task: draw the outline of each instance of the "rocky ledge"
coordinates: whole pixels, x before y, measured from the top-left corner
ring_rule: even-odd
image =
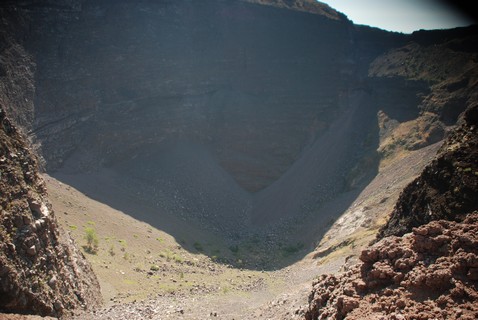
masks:
[[[478,123],[478,105],[467,109],[460,118],[457,127],[448,136],[434,161],[426,167],[422,174],[404,189],[392,213],[389,221],[381,230],[374,245],[362,251],[359,263],[340,275],[323,275],[314,284],[305,318],[309,320],[316,319],[478,319],[478,221],[478,169],[476,165],[478,141],[475,131]]]
[[[75,246],[71,238],[61,232],[47,197],[46,190],[43,180],[38,173],[37,161],[22,135],[6,116],[2,105],[0,105],[0,260],[0,318],[4,319],[1,312],[13,313],[34,314],[62,317],[77,308],[88,309],[101,304],[99,283],[90,266],[83,255]]]
[[[478,233],[478,212],[474,212],[461,222],[455,222],[444,220],[435,221],[413,229],[413,232],[401,237],[392,236],[383,239],[361,253],[360,263],[341,275],[324,275],[313,284],[313,290],[309,298],[310,304],[306,314],[306,319],[459,319],[476,319],[478,315],[478,306],[476,302],[478,298]]]
[[[478,209],[478,163],[475,159],[478,159],[478,105],[474,105],[466,110],[460,118],[455,129],[448,135],[437,156],[425,169],[419,177],[405,188],[400,196],[388,222],[380,231],[378,239],[392,235],[399,236],[411,231],[413,227],[417,227],[430,221],[442,219],[458,221],[462,221],[467,214]]]

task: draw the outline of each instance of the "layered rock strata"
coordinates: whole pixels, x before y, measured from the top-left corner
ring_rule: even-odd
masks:
[[[89,264],[70,238],[59,229],[55,216],[48,201],[45,185],[39,174],[36,158],[22,135],[7,117],[1,105],[0,112],[0,237],[0,312],[8,312],[57,316],[67,315],[74,309],[89,309],[101,304],[101,298],[99,284]]]

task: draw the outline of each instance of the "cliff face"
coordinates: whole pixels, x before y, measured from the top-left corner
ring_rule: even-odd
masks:
[[[34,76],[36,68],[35,58],[26,47],[29,31],[29,18],[5,2],[0,8],[0,158],[0,296],[0,311],[5,312],[30,313],[55,316],[62,316],[78,308],[91,308],[101,303],[101,299],[98,282],[89,264],[72,242],[58,227],[57,222],[51,208],[43,181],[39,175],[37,158],[31,144],[26,140],[25,133],[32,129],[34,120],[35,81]]]
[[[341,71],[348,69],[350,46],[350,23],[343,19],[332,20],[323,16],[237,1],[203,1],[192,6],[188,1],[101,2],[85,1],[80,11],[63,14],[63,20],[49,10],[32,12],[32,32],[29,46],[36,54],[38,69],[36,75],[37,88],[35,134],[41,142],[48,169],[57,169],[78,150],[89,153],[94,160],[83,159],[74,166],[87,169],[113,164],[159,146],[165,141],[186,140],[208,146],[222,165],[243,187],[252,192],[262,189],[282,175],[306,145],[324,131],[328,122],[336,116],[335,108],[339,94],[347,88]]]
[[[441,219],[461,221],[469,213],[478,209],[478,168],[476,160],[478,156],[478,136],[476,132],[478,125],[478,104],[467,110],[460,119],[458,128],[451,133],[440,150],[436,159],[432,161],[418,178],[404,189],[387,223],[380,232],[379,239],[391,235],[401,235],[410,232],[413,228],[432,221]]]
[[[403,37],[380,31],[359,31],[342,15],[325,6],[317,5],[320,10],[305,12],[307,1],[267,6],[253,2],[208,0],[192,5],[187,1],[94,2],[83,1],[79,10],[45,7],[25,10],[30,26],[28,49],[34,53],[37,65],[34,127],[32,132],[50,171],[87,172],[107,168],[128,179],[145,181],[155,189],[140,188],[143,194],[153,195],[147,201],[159,204],[175,214],[202,212],[229,218],[239,212],[243,221],[250,215],[257,221],[270,222],[299,214],[305,206],[309,213],[326,200],[347,188],[346,176],[362,157],[366,137],[374,134],[374,115],[376,107],[359,81],[367,76],[363,65],[368,65],[377,54],[403,41]],[[191,198],[192,190],[209,188],[189,175],[187,184],[164,177],[164,171],[179,176],[185,173],[170,165],[181,160],[166,161],[160,156],[176,145],[200,145],[219,165],[213,176],[230,175],[238,186],[216,188],[220,190],[234,189],[231,196],[210,196]],[[317,156],[326,143],[342,146],[334,155],[333,168],[317,170],[314,174],[302,173],[311,177],[304,183],[295,177],[301,196],[274,214],[266,200],[283,193],[285,182],[277,182],[302,155]],[[341,122],[351,113],[365,117],[363,123],[350,118],[338,141],[326,142],[338,130],[342,130]],[[374,44],[366,50],[354,48],[358,37]],[[170,203],[174,192],[181,194],[181,203]],[[322,178],[326,192],[319,188],[309,192]],[[199,160],[194,171],[207,171]],[[322,166],[314,160],[308,160],[308,166]],[[416,89],[411,89],[404,96],[416,96]],[[368,148],[373,149],[374,140],[369,138]],[[277,181],[272,191],[264,190]],[[181,157],[193,152],[185,151]],[[139,160],[145,165],[137,166]]]
[[[36,69],[36,65],[34,57],[25,47],[24,37],[28,32],[27,23],[28,19],[17,11],[0,6],[0,93],[0,102],[5,110],[14,122],[26,130],[31,130],[34,120],[34,105],[35,91],[34,74]]]
[[[475,100],[476,64],[473,59],[474,31],[457,31],[451,36],[441,32],[408,36],[354,25],[343,15],[322,4],[309,1],[202,1],[193,5],[188,1],[143,1],[138,2],[120,1],[71,1],[60,5],[57,1],[28,1],[7,6],[3,14],[18,17],[19,35],[13,38],[26,53],[21,66],[34,76],[34,111],[31,103],[19,114],[40,150],[48,170],[71,174],[107,170],[119,178],[114,182],[125,186],[137,184],[138,193],[150,195],[146,201],[176,215],[199,215],[199,219],[221,222],[232,217],[245,221],[269,223],[313,213],[326,202],[343,192],[364,185],[376,174],[380,157],[393,162],[394,157],[442,140],[446,125],[453,124],[463,107]],[[210,182],[185,172],[210,172]],[[187,160],[199,149],[203,157],[196,162]],[[178,158],[163,158],[170,150],[183,150],[172,154]],[[201,196],[191,196],[191,190],[201,190]]]
[[[478,147],[476,131],[478,116],[478,105],[468,108],[460,118],[458,127],[449,135],[432,163],[427,166],[421,175],[404,189],[387,224],[382,228],[377,238],[378,242],[362,251],[359,263],[340,275],[323,276],[314,283],[305,319],[327,319],[331,317],[341,319],[362,319],[366,317],[419,318],[474,319],[478,314],[476,306],[478,274],[477,238],[478,178],[476,163]]]
[[[77,308],[91,308],[100,304],[101,300],[98,282],[89,264],[80,251],[76,248],[71,239],[60,230],[47,198],[46,190],[42,179],[39,175],[36,158],[24,138],[6,116],[2,105],[0,111],[0,204],[1,208],[0,217],[0,311],[57,316],[65,315]]]

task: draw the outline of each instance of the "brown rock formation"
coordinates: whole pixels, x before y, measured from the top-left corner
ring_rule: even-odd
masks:
[[[23,136],[6,116],[2,105],[0,111],[0,243],[0,312],[10,312],[45,315],[60,316],[67,314],[73,309],[80,308],[85,309],[99,305],[101,301],[98,282],[89,264],[68,236],[59,229],[50,205],[42,178],[38,174],[37,162]]]
[[[318,1],[312,0],[242,0],[242,1],[264,5],[275,6],[273,7],[284,8],[311,13],[322,15],[332,19],[340,20],[341,19],[346,19],[344,15],[338,12],[330,7],[326,4]]]
[[[342,275],[325,275],[313,284],[313,291],[309,298],[310,304],[305,319],[312,319],[471,319],[476,319],[478,315],[478,283],[477,279],[478,257],[478,212],[468,215],[461,223],[444,220],[434,221],[413,230],[413,232],[402,237],[387,237],[362,252],[360,258],[361,262]]]

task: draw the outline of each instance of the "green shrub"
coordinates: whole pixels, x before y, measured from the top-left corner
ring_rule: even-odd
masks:
[[[87,242],[87,245],[85,249],[88,253],[96,254],[98,250],[99,242],[98,236],[97,235],[95,229],[91,227],[87,227],[86,229],[85,227],[85,238]]]
[[[177,263],[183,263],[184,261],[185,260],[181,257],[177,255],[174,255],[172,256],[173,260]]]
[[[120,250],[123,252],[127,251],[126,250],[126,240],[122,240],[122,239],[118,240],[119,244],[120,242],[121,248]]]
[[[152,265],[150,268],[151,271],[159,271],[160,269],[161,268],[157,265]]]

